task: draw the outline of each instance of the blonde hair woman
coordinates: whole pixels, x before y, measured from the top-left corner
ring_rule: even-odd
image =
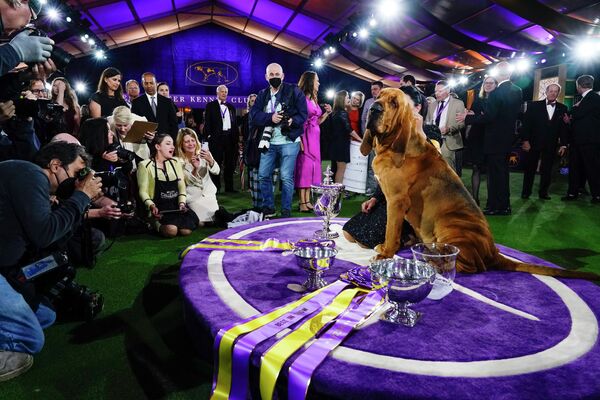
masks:
[[[117,134],[121,143],[122,147],[135,153],[143,159],[150,159],[150,149],[146,143],[135,143],[123,142],[132,126],[133,122],[138,121],[147,121],[146,117],[140,116],[131,112],[127,106],[119,106],[114,109],[112,115],[108,119],[111,130]],[[148,132],[145,136],[148,143],[150,143],[154,138],[154,132]]]
[[[210,177],[210,173],[217,176],[220,172],[219,164],[214,159],[207,146],[202,148],[195,132],[189,128],[181,128],[178,133],[176,143],[176,154],[183,168],[184,177],[186,186],[187,198],[187,205],[197,215],[201,225],[212,222],[215,214],[219,207],[216,199],[217,190]]]

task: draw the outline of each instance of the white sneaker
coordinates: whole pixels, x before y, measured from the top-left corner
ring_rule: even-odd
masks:
[[[9,380],[22,374],[28,370],[33,364],[33,356],[29,354],[25,353],[5,351],[0,350],[0,382]]]

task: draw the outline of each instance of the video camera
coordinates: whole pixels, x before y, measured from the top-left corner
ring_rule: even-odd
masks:
[[[0,102],[11,100],[15,103],[16,115],[23,118],[40,116],[48,120],[53,119],[60,110],[59,116],[62,115],[62,108],[48,100],[30,100],[21,98],[21,93],[26,90],[29,83],[35,77],[31,67],[25,70],[14,73],[8,73],[0,77]],[[50,58],[54,63],[58,70],[63,70],[70,62],[74,57],[64,50],[55,45],[52,50]],[[23,31],[30,31],[29,36],[47,37],[46,33],[36,28],[26,27],[14,33],[8,38],[11,39]]]
[[[57,251],[41,259],[22,267],[18,279],[22,282],[33,282],[37,292],[46,296],[59,315],[64,315],[87,321],[91,320],[103,310],[104,298],[101,294],[75,282],[76,270],[69,262],[66,252],[62,251]]]
[[[123,214],[132,214],[135,210],[135,206],[130,197],[130,182],[128,177],[121,167],[118,167],[114,169],[115,170],[95,172],[94,176],[99,177],[102,181],[102,186],[106,196],[117,202],[117,206]],[[79,172],[78,179],[81,180],[85,178],[92,169],[86,167]],[[121,149],[125,152],[129,150]]]

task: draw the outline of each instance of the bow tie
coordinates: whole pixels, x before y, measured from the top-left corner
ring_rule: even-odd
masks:
[[[547,106],[552,106],[553,108],[556,104],[556,101],[552,102],[547,102]]]
[[[220,102],[221,105],[226,105],[226,102]]]

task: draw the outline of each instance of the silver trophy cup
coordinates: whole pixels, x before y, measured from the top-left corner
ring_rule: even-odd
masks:
[[[433,288],[433,283],[435,279],[435,269],[427,263],[413,259],[396,258],[374,261],[370,266],[372,277],[375,284],[384,285],[386,293],[387,300],[392,306],[380,319],[393,323],[413,327],[420,318],[422,314],[409,308],[409,305],[417,303],[426,298]]]
[[[332,266],[338,251],[333,247],[316,244],[313,246],[307,246],[297,247],[293,250],[298,266],[307,271],[308,273],[308,279],[301,285],[308,291],[313,291],[321,288],[327,285],[327,283],[322,277],[323,272]]]
[[[328,166],[324,173],[325,177],[321,185],[311,185],[311,196],[315,214],[323,219],[323,228],[315,232],[314,237],[321,239],[333,239],[339,237],[339,233],[329,230],[330,220],[338,215],[341,209],[342,203],[342,194],[344,190],[344,184],[333,183],[331,177],[333,174]]]

